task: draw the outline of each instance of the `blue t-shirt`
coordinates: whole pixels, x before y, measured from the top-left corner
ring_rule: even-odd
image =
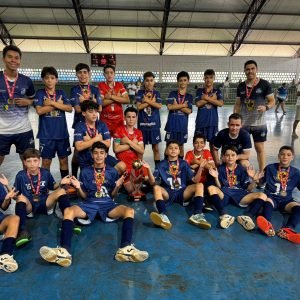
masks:
[[[188,130],[188,114],[185,113],[179,110],[170,110],[168,115],[167,122],[165,127],[165,131],[168,132],[177,132],[185,134],[187,134]],[[180,96],[180,99],[178,99],[178,91],[172,91],[169,95],[167,101],[167,105],[169,104],[173,104],[175,98],[178,104],[182,102],[183,99],[183,95]],[[186,94],[183,102],[188,102],[188,108],[192,110],[193,98],[191,94],[187,93]]]
[[[161,125],[160,114],[159,109],[151,106],[149,106],[139,111],[138,116],[138,129],[142,130],[147,130],[149,131],[153,129],[160,129]],[[144,95],[148,93],[147,91],[143,90],[139,90],[136,96],[136,100],[138,103],[142,103]],[[152,92],[156,99],[157,104],[158,103],[162,103],[162,100],[158,91],[154,90]]]
[[[246,190],[248,186],[250,183],[250,179],[245,168],[239,165],[236,165],[236,170],[235,168],[234,172],[229,170],[229,175],[233,177],[232,180],[232,184],[231,188],[237,189],[241,189]],[[224,164],[220,166],[219,165],[218,170],[219,176],[218,176],[221,186],[229,188],[230,186],[227,176],[226,167],[226,165]]]
[[[31,130],[31,125],[28,116],[28,106],[9,105],[6,111],[9,95],[2,70],[0,73],[0,134],[14,134],[23,133]],[[28,77],[19,73],[17,81],[15,87],[13,98],[34,98],[35,91],[32,80]],[[8,81],[11,91],[13,86],[14,82]]]
[[[103,182],[101,187],[102,197],[98,198],[94,195],[97,191],[97,187],[95,179],[94,171],[94,167],[91,166],[83,168],[80,173],[80,180],[82,189],[87,195],[86,201],[91,202],[105,202],[113,200],[111,194],[114,189],[116,185],[116,181],[117,181],[119,177],[117,172],[115,168],[106,165],[104,182]],[[100,172],[103,170],[96,170]]]
[[[263,180],[266,184],[265,189],[265,193],[273,199],[278,202],[282,201],[291,200],[293,199],[292,194],[293,190],[297,187],[300,191],[300,170],[292,166],[290,166],[287,185],[286,189],[287,195],[285,196],[281,196],[280,193],[282,190],[282,188],[279,177],[279,163],[274,163],[266,166],[264,172],[264,176]],[[287,169],[281,168],[285,175],[287,175]]]
[[[1,182],[0,185],[0,208],[7,194],[7,192],[5,188],[2,184]],[[4,214],[0,211],[0,221],[1,223],[1,218],[2,218]]]
[[[238,154],[242,154],[244,149],[245,150],[250,150],[252,147],[251,138],[249,134],[246,130],[241,128],[239,132],[239,135],[235,138],[231,138],[229,134],[229,130],[230,129],[226,128],[218,132],[213,141],[214,148],[215,147],[218,151],[221,147],[223,149],[226,147],[231,146],[235,146],[238,150]]]
[[[208,103],[203,106],[198,108],[196,120],[196,131],[201,128],[212,127],[218,127],[218,106],[214,105],[210,103]],[[216,94],[218,100],[222,101],[223,97],[222,93],[220,89],[213,88],[213,90],[207,95],[209,96],[213,96],[211,95]],[[195,101],[196,103],[201,100],[202,96],[206,93],[204,88],[199,88],[196,93]]]
[[[100,93],[97,87],[90,85],[89,84],[90,90],[89,96],[88,93],[88,85],[77,85],[71,88],[70,97],[70,103],[74,106],[80,106],[79,94],[80,95],[84,94],[82,93],[87,93],[86,97],[88,101],[89,100],[93,100],[95,97],[97,105],[102,105],[102,100],[100,96]],[[74,115],[74,119],[73,123],[72,128],[75,128],[76,124],[81,121],[85,121],[83,116],[82,113],[78,113],[75,111]]]
[[[83,150],[78,152],[78,161],[81,169],[82,168],[87,167],[92,165],[93,164],[93,160],[90,149],[85,149]],[[80,122],[76,124],[76,127],[74,133],[74,143],[84,140],[84,136],[89,133],[87,133],[87,127],[85,122]],[[96,130],[102,135],[104,141],[105,140],[110,140],[111,137],[108,129],[106,124],[104,122],[97,120],[95,126]]]
[[[285,87],[282,86],[278,88],[277,93],[277,98],[278,98],[282,100],[286,100],[286,99],[288,95],[288,89]]]
[[[65,111],[56,109],[56,110],[47,113],[39,116],[39,126],[38,131],[37,138],[42,139],[56,140],[61,139],[65,139],[69,137],[66,118]],[[45,89],[39,89],[36,94],[35,106],[44,106],[44,99],[48,97]],[[62,90],[56,90],[56,101],[61,97],[64,104],[70,105],[70,101],[67,98],[65,92]]]
[[[36,190],[38,183],[38,175],[31,176],[31,181],[28,177],[26,169],[18,172],[16,176],[14,185],[15,189],[25,196],[28,200],[33,201],[33,194],[31,183],[32,180],[32,183],[35,190]],[[39,196],[41,197],[42,201],[43,200],[47,199],[49,192],[49,190],[54,190],[55,181],[53,177],[48,169],[40,168],[41,175]]]
[[[157,182],[164,188],[166,188],[172,190],[178,190],[182,188],[184,188],[191,182],[194,175],[194,173],[187,162],[185,160],[179,159],[179,163],[178,172],[176,176],[175,177],[180,186],[176,187],[174,185],[175,178],[170,171],[170,163],[172,167],[173,166],[177,164],[177,161],[173,161],[169,163],[169,161],[165,159],[166,160],[161,161],[158,166],[154,173],[154,176]]]

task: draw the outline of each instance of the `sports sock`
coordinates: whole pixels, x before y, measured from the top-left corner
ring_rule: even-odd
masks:
[[[287,223],[286,226],[287,227],[294,229],[296,228],[296,227],[300,222],[300,206],[294,206],[291,210],[291,215],[290,215]]]
[[[130,217],[128,217],[123,220],[123,221],[121,237],[121,242],[120,247],[122,248],[131,244],[132,240],[133,227],[134,219]]]
[[[165,202],[164,200],[157,200],[155,204],[156,204],[157,209],[160,214],[164,214],[166,213],[166,209]]]
[[[26,203],[24,202],[17,202],[15,208],[15,213],[20,219],[19,231],[21,231],[25,229],[26,227],[26,214],[27,216],[26,207]]]
[[[3,240],[2,248],[0,254],[7,254],[12,255],[15,243],[15,241],[16,239],[12,237],[8,237]]]
[[[247,215],[253,218],[257,216],[259,212],[259,211],[263,205],[264,205],[265,201],[259,198],[256,199],[250,204],[248,209],[246,213],[246,215]]]
[[[66,194],[59,196],[58,200],[58,204],[60,209],[62,213],[63,215],[64,213],[65,208],[70,207],[69,196]]]
[[[71,247],[71,238],[72,240],[74,222],[72,220],[65,219],[62,223],[61,237],[60,242],[61,247],[63,247],[69,251],[70,253]]]
[[[223,215],[224,213],[223,201],[220,198],[217,194],[213,194],[215,195],[210,196],[210,200],[211,202],[214,206],[219,214],[219,215]]]
[[[202,212],[203,206],[203,197],[201,196],[195,196],[193,201],[194,207],[194,212],[192,213],[197,214],[198,214]]]
[[[270,222],[271,222],[273,210],[273,206],[270,202],[266,201],[268,202],[265,202],[262,216],[266,218],[264,219],[266,219]]]

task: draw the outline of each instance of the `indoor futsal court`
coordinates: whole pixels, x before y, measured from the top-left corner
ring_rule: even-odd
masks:
[[[168,117],[167,100],[170,92],[175,91],[181,101],[177,74],[181,71],[189,72],[189,85],[186,91],[192,94],[194,101],[188,123],[188,141],[184,146],[184,151],[192,150],[197,111],[194,99],[199,88],[208,94],[204,72],[213,69],[213,87],[222,90],[224,106],[218,108],[218,129],[227,128],[228,117],[233,113],[238,88],[244,81],[248,101],[258,78],[267,80],[278,98],[280,87],[286,86],[286,115],[279,106],[277,114],[273,107],[265,113],[268,134],[265,148],[267,164],[278,162],[278,151],[281,146],[288,145],[294,147],[295,157],[291,165],[300,169],[300,124],[296,130],[297,138],[292,134],[293,124],[300,102],[297,92],[300,88],[300,0],[127,0],[94,1],[90,0],[0,0],[0,51],[10,44],[20,48],[22,56],[14,74],[23,74],[32,80],[35,90],[46,89],[40,73],[45,66],[53,66],[58,72],[58,82],[54,90],[63,90],[70,99],[71,87],[78,85],[84,97],[75,65],[84,63],[92,70],[85,85],[109,84],[104,70],[105,66],[115,67],[112,87],[121,82],[129,93],[129,84],[142,89],[143,76],[146,71],[153,71],[156,90],[160,92],[163,104],[160,110],[162,141],[159,146],[161,160],[165,149],[165,127]],[[120,246],[123,220],[107,223],[96,220],[92,225],[82,226],[81,234],[74,234],[72,240],[72,265],[66,268],[47,262],[41,258],[39,251],[42,246],[57,247],[60,242],[62,222],[55,214],[49,216],[38,214],[32,219],[27,219],[28,230],[32,236],[32,241],[23,247],[14,250],[13,257],[18,262],[18,271],[11,273],[0,271],[0,299],[29,300],[120,300],[250,300],[257,299],[300,300],[300,245],[275,236],[269,238],[257,229],[248,232],[236,221],[227,229],[221,229],[217,211],[204,211],[206,220],[212,225],[209,231],[189,224],[188,218],[194,213],[191,205],[185,207],[175,204],[168,206],[167,214],[173,226],[169,231],[153,225],[149,215],[155,210],[153,203],[153,193],[147,192],[145,201],[131,202],[123,187],[115,198],[116,202],[135,209],[133,242],[138,249],[147,251],[150,258],[140,263],[119,262],[113,257]],[[4,111],[15,98],[8,85],[18,82],[12,77],[2,83],[7,66],[4,57],[0,64],[0,154],[2,130],[6,129]],[[14,145],[0,167],[0,175],[4,173],[12,187],[16,175],[23,167]],[[37,136],[39,119],[34,107],[29,107],[29,118],[35,138],[35,149],[39,147]],[[288,215],[274,211],[272,221],[276,231],[287,224]],[[249,59],[258,63],[253,83],[248,82],[245,64]],[[51,164],[51,172],[57,183],[62,179],[57,155]],[[73,113],[65,113],[71,146],[74,140]],[[154,169],[152,145],[146,145],[143,159]],[[229,205],[226,212],[233,216],[243,215],[244,208]],[[257,155],[252,142],[250,163],[258,170]],[[300,203],[300,192],[296,188],[293,193],[294,199]],[[135,93],[129,104],[122,107],[135,106]],[[14,200],[6,213],[14,213]],[[7,91],[9,96],[3,106],[3,96]],[[0,235],[0,250],[6,238]],[[72,155],[68,159],[70,174]],[[74,196],[70,204],[79,203]],[[300,223],[294,230],[300,233]],[[114,154],[111,146],[108,154]]]

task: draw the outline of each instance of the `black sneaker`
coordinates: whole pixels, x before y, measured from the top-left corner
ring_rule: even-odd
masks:
[[[28,231],[27,230],[24,230],[20,231],[16,239],[16,247],[18,248],[28,243],[32,240],[32,238]]]

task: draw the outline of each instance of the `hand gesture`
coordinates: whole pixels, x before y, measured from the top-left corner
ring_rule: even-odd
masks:
[[[71,176],[70,178],[70,182],[76,189],[80,189],[80,183],[75,176]]]
[[[266,106],[262,105],[258,106],[257,107],[257,111],[261,113],[265,112],[266,110]]]
[[[150,169],[150,165],[144,160],[142,160],[142,164],[145,168]]]
[[[97,103],[97,101],[95,95],[93,93],[92,97],[92,101],[96,103]]]
[[[44,98],[44,106],[52,106],[53,101],[52,100],[48,98]]]
[[[200,162],[199,166],[200,168],[204,168],[206,166],[207,162],[207,160],[205,159],[201,159]]]
[[[121,143],[124,144],[128,144],[129,146],[130,140],[125,134],[121,139]]]
[[[61,179],[61,183],[62,185],[71,184],[70,176],[68,175],[66,176],[65,177]]]
[[[218,178],[218,172],[216,168],[211,168],[210,170],[209,168],[209,173],[212,177],[217,178]]]
[[[30,106],[32,104],[32,100],[23,98],[15,98],[14,101],[16,105],[21,106]]]
[[[111,100],[112,94],[109,90],[105,95],[104,98],[110,100]]]
[[[0,179],[0,183],[5,186],[7,187],[9,183],[7,178],[6,178],[4,174],[1,174]]]
[[[127,175],[127,172],[126,172],[121,176],[120,177],[116,182],[116,186],[117,188],[121,187],[124,182],[125,179]]]
[[[173,105],[177,105],[178,104],[176,98],[173,98]]]
[[[253,179],[254,179],[254,177],[256,173],[255,169],[254,169],[253,165],[249,165],[251,166],[248,166],[246,170],[249,177]]]
[[[78,94],[77,92],[78,98],[81,104],[83,101],[85,101],[85,99],[83,95],[79,93]]]
[[[260,179],[264,177],[264,171],[258,172],[260,171],[257,171],[254,176],[253,179],[255,182],[259,182]]]
[[[91,139],[91,138],[88,133],[87,131],[83,138],[83,141],[87,142],[85,141],[90,141]]]
[[[102,142],[103,141],[103,137],[101,133],[98,133],[98,131],[96,131],[95,139],[98,141]]]
[[[188,102],[186,101],[182,104],[185,105],[182,107],[187,108],[188,108]]]
[[[63,104],[62,95],[61,95],[57,101],[57,103]]]
[[[16,198],[19,192],[14,188],[16,187],[13,187],[6,195],[5,200],[10,199]]]

